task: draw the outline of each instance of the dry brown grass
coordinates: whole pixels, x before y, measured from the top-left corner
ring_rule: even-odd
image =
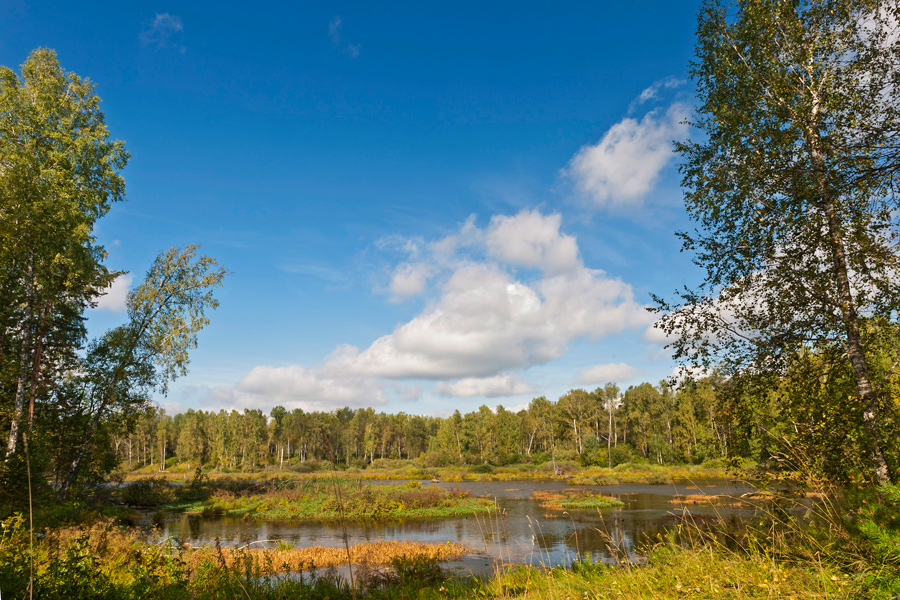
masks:
[[[532,493],[532,498],[539,501],[544,502],[553,502],[562,500],[566,499],[568,495],[564,493],[553,491],[545,491],[537,490]]]
[[[618,502],[615,498],[606,497],[601,495],[594,495],[583,490],[575,489],[568,489],[560,491],[543,491],[539,490],[532,492],[532,498],[539,501],[542,508],[554,510],[561,510],[565,508],[583,508],[580,506],[572,506],[563,503],[582,502],[586,502],[590,500]]]
[[[722,500],[722,496],[706,494],[692,494],[694,495],[680,496],[673,497],[669,502],[672,504],[685,505],[702,505],[717,504]]]
[[[185,548],[182,557],[186,564],[195,571],[204,563],[211,562],[230,569],[245,567],[248,562],[262,573],[295,572],[347,565],[347,550],[342,547],[315,547],[280,549],[208,547]],[[400,541],[380,541],[350,545],[350,560],[355,565],[378,566],[389,566],[394,559],[418,559],[444,561],[458,557],[470,552],[466,547],[451,543],[429,544]]]
[[[343,547],[315,547],[277,549],[246,547],[194,547],[184,544],[162,552],[176,552],[179,558],[194,574],[206,562],[229,568],[245,568],[249,565],[253,570],[261,573],[294,572],[347,565],[347,550]],[[110,521],[87,527],[64,528],[49,533],[45,539],[46,547],[44,551],[48,560],[58,559],[79,539],[86,541],[86,548],[92,555],[124,558],[145,552],[150,548],[162,549],[159,545],[147,545],[140,532],[114,527]],[[373,567],[389,566],[394,559],[447,560],[459,557],[471,551],[464,546],[448,542],[436,544],[417,543],[404,541],[379,541],[352,545],[349,549],[352,564]]]
[[[738,507],[743,506],[742,502],[734,498],[728,496],[707,494],[694,494],[696,495],[677,496],[668,501],[672,504],[683,505],[713,505],[725,507]]]

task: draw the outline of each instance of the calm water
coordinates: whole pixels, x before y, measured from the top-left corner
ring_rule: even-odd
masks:
[[[699,520],[719,516],[748,516],[752,510],[721,506],[683,506],[671,503],[673,496],[705,493],[737,496],[752,489],[723,479],[699,482],[678,482],[666,485],[569,486],[562,482],[462,482],[433,484],[443,487],[465,488],[475,495],[496,499],[503,515],[456,518],[452,519],[375,522],[350,522],[345,527],[350,544],[382,540],[403,540],[421,542],[455,542],[470,548],[474,553],[452,566],[476,572],[487,571],[496,563],[525,563],[549,566],[568,564],[580,554],[590,552],[594,559],[614,562],[625,555],[632,560],[638,559],[643,541],[654,540],[681,521],[684,509]],[[262,521],[222,518],[209,519],[182,516],[164,522],[163,534],[195,545],[219,543],[235,547],[253,543],[257,546],[271,546],[284,541],[297,546],[343,546],[343,530],[339,523],[307,521]],[[617,498],[625,504],[622,508],[560,512],[545,510],[531,496],[534,491],[554,491],[566,489],[588,490]],[[394,482],[368,482],[374,485],[400,483]]]

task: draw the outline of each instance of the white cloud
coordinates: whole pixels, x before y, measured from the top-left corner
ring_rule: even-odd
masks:
[[[351,58],[354,59],[359,57],[361,45],[359,44],[343,44],[342,41],[341,29],[343,24],[340,16],[336,16],[328,25],[329,36],[333,45]]]
[[[235,387],[215,387],[204,403],[225,409],[261,408],[267,411],[278,404],[288,409],[299,408],[309,411],[328,411],[345,406],[355,408],[386,404],[384,384],[370,379],[357,377],[334,377],[325,375],[318,370],[295,365],[282,367],[257,366],[241,379]]]
[[[175,415],[184,412],[185,409],[183,404],[181,402],[173,401],[166,401],[160,404],[160,408],[165,411],[166,415]]]
[[[649,343],[657,345],[665,345],[675,340],[677,336],[670,336],[662,329],[657,327],[656,322],[647,328],[642,336],[643,340]]]
[[[627,381],[635,377],[641,373],[640,370],[624,363],[611,363],[598,365],[581,372],[577,382],[580,384],[598,384],[610,382],[614,382],[618,383]]]
[[[658,99],[660,89],[673,89],[684,85],[687,81],[671,77],[667,77],[656,82],[644,90],[635,101],[635,105],[644,103],[650,100]]]
[[[100,297],[99,295],[96,308],[99,310],[104,310],[112,312],[121,312],[125,311],[126,307],[127,294],[133,281],[133,275],[129,274],[118,276]]]
[[[538,268],[549,273],[571,272],[580,266],[577,243],[574,237],[560,233],[561,218],[560,214],[544,215],[537,211],[524,210],[514,216],[493,216],[486,232],[486,242],[489,254],[510,265]]]
[[[183,32],[184,29],[182,20],[179,16],[166,13],[156,14],[152,23],[145,30],[140,33],[139,38],[142,45],[147,46],[154,46],[161,49],[169,48],[170,47],[182,53],[185,52],[185,47],[179,43],[174,42]]]
[[[714,371],[705,368],[700,366],[689,366],[679,365],[674,368],[667,380],[673,383],[677,387],[679,387],[688,381],[693,380],[698,380],[713,375]]]
[[[597,144],[582,147],[570,161],[564,172],[575,184],[577,189],[599,207],[621,208],[641,204],[645,196],[653,189],[662,170],[670,163],[674,156],[672,144],[673,139],[686,137],[689,128],[684,122],[690,111],[688,104],[674,103],[661,115],[658,110],[647,113],[640,121],[629,116],[612,126]]]
[[[323,368],[329,373],[376,377],[440,379],[495,376],[503,371],[546,363],[563,355],[569,342],[582,337],[598,338],[627,329],[644,328],[652,319],[643,306],[635,301],[630,286],[599,271],[586,268],[579,260],[576,239],[559,232],[561,217],[525,210],[512,217],[494,217],[486,230],[479,230],[471,218],[460,228],[460,232],[429,245],[435,253],[432,263],[437,273],[439,297],[419,314],[362,350],[348,345],[338,348]],[[544,275],[535,281],[517,280],[513,266],[539,267]],[[467,255],[459,255],[465,247]]]
[[[471,397],[482,396],[491,398],[512,396],[533,393],[533,388],[526,383],[519,380],[513,375],[499,375],[494,377],[480,378],[464,378],[453,383],[439,382],[436,387],[436,392],[440,395],[454,397]]]
[[[425,263],[421,263],[413,264],[405,263],[398,266],[391,279],[390,286],[392,301],[402,301],[422,294],[425,290],[430,276],[432,272],[432,267]]]
[[[388,380],[436,380],[436,394],[451,397],[503,397],[534,393],[532,387],[508,372],[548,363],[562,356],[571,342],[585,337],[595,339],[627,330],[644,330],[654,319],[635,298],[630,285],[582,264],[575,238],[561,231],[561,216],[526,210],[512,216],[494,216],[486,227],[480,229],[472,216],[451,235],[431,242],[419,239],[409,243],[396,237],[378,242],[381,250],[400,253],[408,260],[393,270],[388,291],[392,300],[427,293],[429,301],[416,315],[364,348],[341,344],[318,366],[256,367],[235,386],[215,388],[204,402],[206,406],[268,408],[278,404],[310,410],[331,410],[343,406],[359,407],[385,404],[388,400],[416,401],[424,394],[422,388]]]

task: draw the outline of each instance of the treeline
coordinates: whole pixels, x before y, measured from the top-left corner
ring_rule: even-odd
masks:
[[[458,411],[446,418],[376,412],[371,408],[343,408],[330,412],[308,412],[276,406],[268,415],[257,409],[211,412],[190,410],[171,416],[160,410],[150,410],[137,419],[131,432],[114,436],[115,450],[124,467],[135,469],[152,465],[163,471],[166,460],[221,470],[255,470],[269,466],[294,466],[325,460],[335,465],[363,468],[379,459],[417,459],[423,465],[435,467],[470,464],[503,465],[522,462],[541,463],[553,460],[570,460],[585,465],[613,466],[635,460],[662,464],[693,463],[735,456],[764,460],[769,456],[758,435],[748,438],[731,417],[719,391],[724,381],[712,376],[672,389],[665,381],[656,386],[645,382],[622,391],[613,383],[592,391],[575,388],[553,402],[542,396],[532,400],[527,408],[514,413],[499,405],[494,411],[485,406],[464,415]]]

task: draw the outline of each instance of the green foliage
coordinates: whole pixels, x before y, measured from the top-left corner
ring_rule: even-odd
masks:
[[[121,501],[129,505],[148,507],[153,507],[172,502],[175,496],[173,489],[163,477],[148,477],[133,481],[122,489],[121,496]]]
[[[425,557],[408,558],[404,557],[397,557],[390,562],[393,570],[393,582],[402,586],[411,585],[432,585],[447,580],[447,575],[436,560],[429,559]]]
[[[19,442],[26,398],[34,397],[37,419],[53,421],[60,413],[50,399],[61,374],[76,366],[76,351],[85,339],[84,312],[119,273],[110,273],[102,264],[105,253],[93,235],[94,225],[115,203],[124,199],[124,180],[121,173],[129,157],[121,141],[111,141],[92,82],[62,69],[53,50],[37,48],[23,63],[20,76],[7,67],[0,67],[0,233],[0,329],[3,333],[3,351],[0,355],[0,430],[8,431],[8,454],[22,451]]]
[[[709,0],[703,3],[698,20],[696,56],[690,73],[697,85],[698,106],[692,123],[701,133],[676,147],[680,154],[686,209],[696,228],[678,234],[705,274],[702,285],[679,293],[675,305],[656,298],[662,316],[658,326],[674,338],[675,357],[687,365],[773,379],[796,367],[796,358],[813,356],[821,364],[806,384],[835,375],[847,381],[851,394],[826,395],[834,410],[800,435],[827,438],[829,451],[849,439],[848,450],[835,460],[852,465],[844,470],[860,472],[859,462],[867,460],[869,475],[883,483],[890,479],[889,371],[875,368],[878,342],[867,330],[870,323],[895,323],[900,301],[894,275],[899,262],[898,231],[900,108],[895,96],[900,80],[900,47],[896,11],[877,0],[838,0],[805,2]]]

